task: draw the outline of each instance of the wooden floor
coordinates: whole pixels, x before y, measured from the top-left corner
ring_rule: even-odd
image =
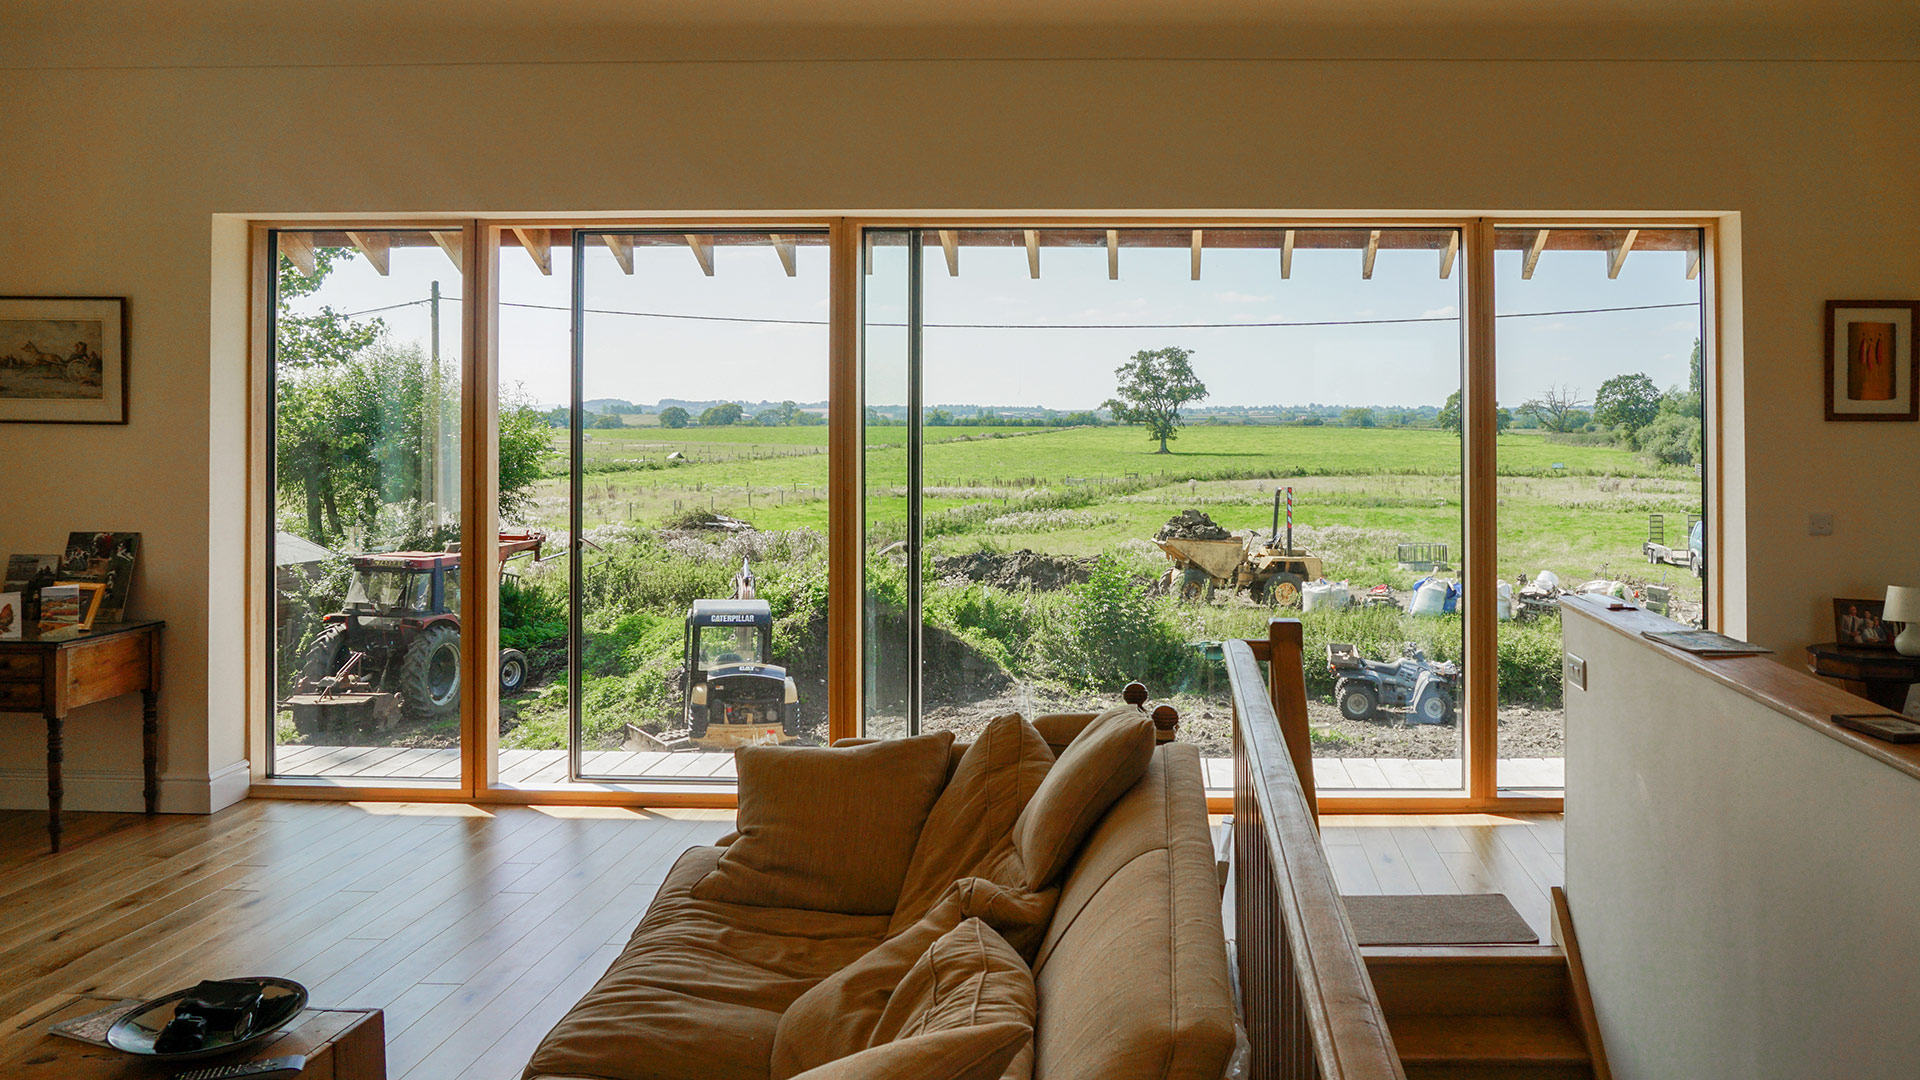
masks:
[[[1565,885],[1564,833],[1561,814],[1466,814],[1462,815],[1419,815],[1323,816],[1321,837],[1339,889],[1345,895],[1408,894],[1503,893],[1545,942],[1550,941],[1550,888]]]
[[[0,1076],[42,1036],[36,1020],[69,994],[81,992],[152,996],[210,977],[276,973],[307,984],[315,1004],[384,1008],[391,1078],[514,1078],[545,1030],[605,971],[679,852],[731,829],[730,812],[308,803],[250,800],[211,817],[69,814],[64,852],[46,855],[43,814],[0,811]]]
[[[459,779],[459,750],[341,746],[290,746],[275,751],[275,775],[290,776]],[[1460,788],[1463,776],[1460,759],[1363,759],[1315,758],[1316,788],[1323,791],[1371,790],[1410,791]],[[583,773],[590,776],[657,779],[734,779],[733,755],[726,752],[657,752],[591,751],[583,755]],[[570,787],[565,750],[504,750],[500,752],[501,783],[558,790]],[[1557,789],[1564,786],[1563,759],[1502,759],[1498,764],[1498,784],[1504,789]],[[1223,790],[1232,788],[1231,759],[1208,758],[1206,764],[1209,787]]]
[[[731,812],[394,804],[348,804],[251,800],[208,817],[69,813],[64,852],[46,854],[43,814],[0,810],[0,1076],[42,1036],[39,1018],[74,992],[153,996],[208,977],[277,973],[308,985],[315,1004],[385,1009],[390,1077],[402,1080],[514,1077],[538,1040],[609,965],[679,852],[731,829]],[[1558,815],[1327,817],[1323,835],[1343,892],[1502,892],[1545,935],[1547,887],[1563,880],[1562,834]]]

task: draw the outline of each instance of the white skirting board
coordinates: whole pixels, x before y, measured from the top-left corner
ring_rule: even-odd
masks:
[[[164,813],[206,814],[222,809],[246,797],[250,786],[250,769],[244,760],[224,766],[207,777],[165,773],[161,774],[158,810]],[[144,808],[144,778],[141,772],[80,772],[69,768],[63,772],[63,811],[141,812]],[[0,809],[44,810],[47,806],[46,777],[42,770],[14,769],[0,770]]]

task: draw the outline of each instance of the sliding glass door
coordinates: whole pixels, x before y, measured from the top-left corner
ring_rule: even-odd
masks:
[[[268,660],[268,773],[355,783],[376,778],[456,782],[461,776],[461,706],[466,679],[461,662],[460,530],[461,230],[288,230],[271,233],[272,291],[268,359],[267,564],[272,573]]]

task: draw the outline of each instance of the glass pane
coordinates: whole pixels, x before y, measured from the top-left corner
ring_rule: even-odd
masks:
[[[878,738],[910,735],[912,675],[917,663],[910,625],[909,573],[913,544],[909,529],[909,440],[910,426],[909,367],[911,355],[908,233],[874,232],[865,240],[863,354],[865,405],[865,517],[866,521],[864,663],[864,733]]]
[[[1137,678],[1182,712],[1181,737],[1200,744],[1216,787],[1229,783],[1230,732],[1219,641],[1264,634],[1267,617],[1303,606],[1320,787],[1424,792],[1461,787],[1462,739],[1456,706],[1461,640],[1456,568],[1461,562],[1460,441],[1439,422],[1461,372],[1456,233],[1450,230],[1011,230],[924,233],[924,562],[922,726],[970,732],[995,713],[1091,710],[1115,702],[1124,683]]]
[[[569,230],[541,230],[533,239],[546,238],[549,255],[544,271],[512,231],[503,233],[499,252],[497,334],[499,444],[498,475],[501,545],[498,778],[502,784],[548,786],[564,783],[568,777],[570,564],[567,541],[571,452],[568,423],[572,367],[571,353],[572,235]]]
[[[457,253],[459,232],[361,230],[275,233],[276,268],[271,359],[274,606],[272,774],[284,776],[458,779],[460,734],[459,502],[460,268],[441,242],[449,235]]]
[[[1573,591],[1616,595],[1690,625],[1702,625],[1706,563],[1703,468],[1701,233],[1694,229],[1501,229],[1496,242],[1497,390],[1504,428],[1499,438],[1499,555],[1500,585],[1498,783],[1503,790],[1557,792],[1564,784],[1561,635],[1555,595]]]
[[[730,777],[734,747],[754,742],[825,742],[827,717],[826,564],[828,429],[828,247],[825,233],[726,232],[699,234],[632,231],[587,234],[582,255],[581,413],[571,419],[583,441],[578,498],[568,507],[580,529],[569,550],[582,581],[577,603],[582,639],[576,695],[579,772],[584,777],[707,780]],[[732,644],[707,648],[710,633]]]

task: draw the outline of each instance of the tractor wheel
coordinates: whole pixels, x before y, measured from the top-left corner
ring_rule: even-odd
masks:
[[[499,668],[500,690],[503,695],[517,693],[524,687],[528,674],[528,662],[524,653],[514,649],[503,649],[499,655]]]
[[[1378,706],[1378,694],[1374,687],[1363,683],[1349,683],[1338,689],[1337,695],[1338,707],[1343,717],[1349,720],[1360,721],[1373,719]]]
[[[1303,580],[1299,575],[1283,572],[1270,579],[1267,585],[1267,596],[1275,608],[1297,608],[1301,606]]]
[[[450,625],[431,626],[420,633],[408,646],[401,664],[398,689],[406,716],[415,720],[439,720],[458,716],[460,700],[460,633]]]

